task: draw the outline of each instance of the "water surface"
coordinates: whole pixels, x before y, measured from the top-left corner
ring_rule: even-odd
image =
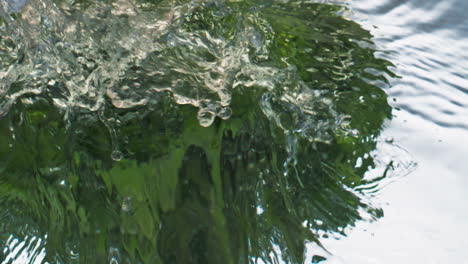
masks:
[[[465,21],[460,12],[467,4],[447,1],[436,7],[417,2],[270,1],[29,1],[3,1],[1,6],[0,69],[0,137],[0,180],[1,236],[4,263],[391,263],[420,263],[423,254],[409,246],[402,249],[395,241],[399,230],[413,230],[414,244],[422,243],[428,226],[438,234],[445,231],[423,221],[415,211],[433,213],[434,224],[448,224],[459,217],[449,216],[463,207],[455,182],[438,180],[451,164],[428,159],[426,154],[438,150],[428,131],[441,130],[437,137],[444,140],[454,131],[465,136],[466,67],[463,63]],[[432,239],[450,243],[430,260],[437,264],[445,253],[454,252],[454,260],[462,259],[463,238],[455,240],[449,235]],[[445,219],[439,217],[441,193],[424,185],[433,182],[452,190]],[[432,190],[432,202],[410,203],[403,198]],[[364,226],[390,233],[391,240],[367,238]],[[459,180],[463,166],[453,169],[450,178]],[[385,252],[367,250],[366,244],[381,245]],[[454,143],[450,148],[459,158],[463,147]],[[403,179],[414,167],[417,160],[419,170]],[[427,137],[427,144],[417,143]]]
[[[393,112],[395,117],[389,127],[384,133],[406,148],[418,164],[418,168],[410,175],[393,183],[382,190],[380,198],[384,205],[385,217],[375,224],[361,226],[346,239],[338,241],[329,241],[325,243],[334,249],[335,259],[328,263],[430,263],[463,262],[468,256],[465,249],[468,245],[467,234],[468,214],[466,187],[468,183],[465,173],[468,168],[464,160],[467,154],[467,100],[468,74],[467,51],[467,18],[468,2],[462,1],[354,1],[352,5],[360,23],[371,30],[378,45],[389,52],[381,55],[395,63],[397,74],[403,78],[392,81],[392,85],[386,91],[395,102],[390,103],[401,110]]]

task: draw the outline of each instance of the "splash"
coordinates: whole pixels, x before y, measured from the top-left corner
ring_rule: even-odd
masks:
[[[277,16],[271,4],[261,3],[252,9],[245,3],[234,4],[227,1],[162,1],[158,4],[142,1],[112,1],[111,3],[31,0],[27,1],[9,1],[2,11],[0,46],[1,61],[0,68],[0,114],[5,115],[13,103],[23,96],[29,94],[41,94],[53,99],[55,106],[70,114],[82,111],[105,112],[107,108],[129,109],[154,104],[163,92],[171,93],[177,104],[189,104],[199,109],[197,115],[200,125],[206,127],[211,126],[215,118],[228,119],[236,109],[230,107],[233,91],[241,86],[264,92],[261,102],[264,113],[287,133],[298,133],[309,134],[311,140],[330,141],[331,137],[326,130],[344,130],[347,125],[346,116],[337,112],[332,101],[326,98],[330,92],[316,89],[302,79],[296,66],[286,59],[278,63],[272,63],[271,53],[277,33],[266,17],[259,14],[265,10]],[[241,13],[237,9],[247,9]]]
[[[382,211],[366,200],[382,177],[380,170],[396,168],[397,156],[381,162],[373,155],[385,120],[392,118],[384,88],[393,74],[388,68],[393,64],[375,57],[370,33],[342,16],[346,9],[337,5],[297,1],[71,1],[30,0],[2,2],[0,29],[0,158],[0,206],[15,219],[23,218],[36,224],[23,232],[31,237],[47,237],[47,261],[54,263],[92,262],[167,263],[303,263],[306,241],[319,245],[322,234],[337,233],[344,235],[347,227],[362,219],[373,221],[382,216]],[[10,233],[17,228],[12,220],[2,229]]]

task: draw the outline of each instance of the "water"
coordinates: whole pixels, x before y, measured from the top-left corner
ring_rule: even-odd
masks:
[[[353,6],[362,24],[371,29],[377,43],[389,51],[385,56],[396,64],[396,72],[403,78],[393,81],[390,89],[386,90],[389,97],[397,100],[391,104],[402,110],[394,111],[395,118],[385,133],[392,136],[396,142],[404,145],[418,163],[418,168],[412,174],[393,183],[382,190],[380,198],[384,205],[385,217],[375,225],[364,225],[357,229],[346,240],[336,241],[329,241],[325,244],[334,249],[336,257],[333,263],[432,263],[463,262],[467,257],[468,236],[467,227],[468,213],[466,187],[468,183],[465,176],[467,168],[464,158],[467,154],[466,144],[468,137],[466,126],[468,121],[466,104],[467,100],[468,75],[467,52],[468,1],[390,1],[354,1]]]
[[[40,1],[2,1],[0,7],[0,130],[0,237],[3,263],[376,263],[440,263],[450,255],[454,263],[465,259],[466,238],[466,211],[462,160],[467,121],[465,108],[467,67],[464,63],[466,22],[464,1],[447,1],[434,7],[428,2],[376,1],[315,1],[307,3],[280,1]],[[434,254],[425,257],[428,247]]]

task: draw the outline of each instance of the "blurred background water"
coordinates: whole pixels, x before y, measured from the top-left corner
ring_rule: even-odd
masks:
[[[468,195],[467,191],[468,121],[468,2],[463,0],[429,1],[376,0],[318,1],[304,9],[287,5],[298,1],[259,1],[237,6],[235,1],[119,1],[87,6],[87,1],[8,1],[2,1],[1,15],[11,27],[3,27],[0,68],[0,115],[3,119],[0,163],[1,241],[5,244],[1,263],[219,263],[263,263],[462,263],[468,256]],[[221,169],[209,167],[219,154]],[[154,133],[141,132],[141,122],[149,126]],[[254,157],[251,149],[268,158]],[[215,23],[206,23],[206,19],[220,19]],[[306,254],[300,250],[306,241]],[[162,177],[160,170],[172,177]],[[52,142],[61,149],[50,148]]]

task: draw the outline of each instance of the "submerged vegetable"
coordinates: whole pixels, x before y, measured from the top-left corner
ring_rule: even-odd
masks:
[[[364,179],[364,174],[374,166],[373,151],[385,120],[390,118],[391,109],[382,87],[393,74],[387,69],[392,63],[375,57],[370,34],[354,22],[342,17],[340,6],[299,1],[40,1],[30,0],[17,14],[4,11],[0,31],[0,94],[0,215],[0,240],[11,244],[11,237],[40,237],[41,258],[51,263],[174,263],[288,263],[303,263],[306,242],[320,243],[320,234],[339,232],[363,217],[378,218],[384,213],[364,200],[366,186],[374,181]],[[14,254],[7,248],[5,254]]]

